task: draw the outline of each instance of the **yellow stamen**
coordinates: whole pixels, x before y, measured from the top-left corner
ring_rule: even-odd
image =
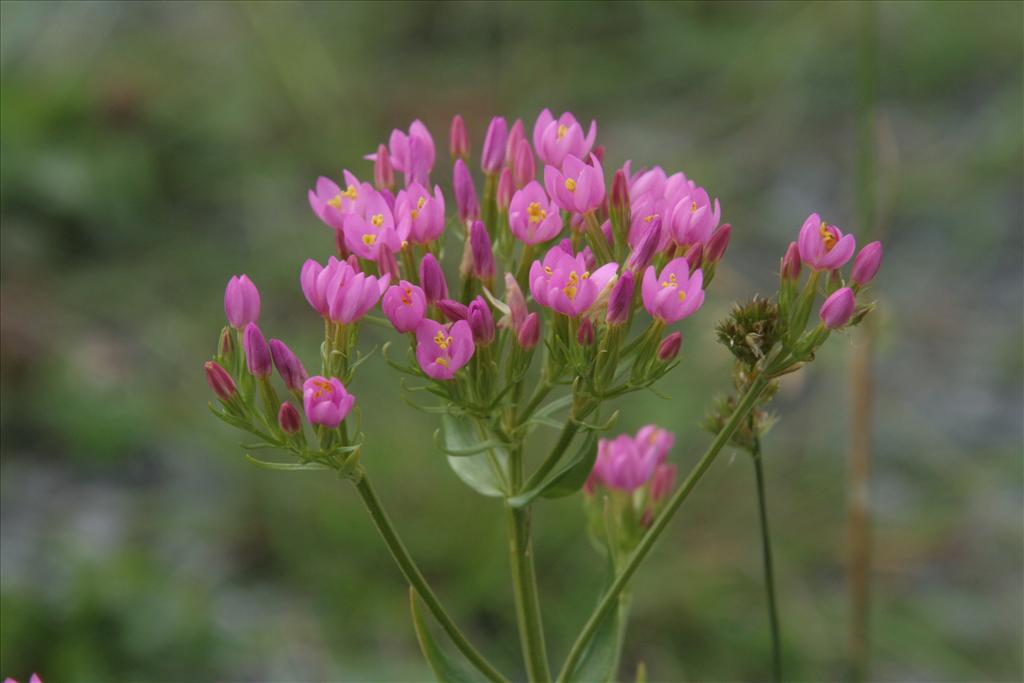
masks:
[[[339,195],[347,198],[353,200],[357,199],[358,194],[356,186],[352,185],[348,185],[345,191]]]
[[[442,330],[439,330],[436,334],[433,340],[438,347],[442,350],[446,350],[452,341],[452,336],[446,336]]]
[[[658,214],[652,214],[644,217],[644,221],[649,223],[653,221],[654,219],[658,217]]]
[[[377,238],[376,234],[369,233],[363,235],[361,239],[366,246],[372,246],[375,242]]]
[[[449,360],[443,357],[439,357],[435,359],[435,363],[442,366],[447,368],[449,364]]]
[[[547,214],[546,210],[544,210],[538,202],[531,202],[528,206],[527,211],[529,218],[529,222],[533,224],[539,223],[546,218]]]
[[[668,280],[661,283],[662,288],[673,287],[678,287],[677,277],[674,273],[670,273]]]
[[[574,192],[576,188],[576,180],[568,177],[565,181],[564,185],[567,190],[571,192]]]
[[[328,200],[327,203],[330,206],[336,209],[340,209],[342,204],[342,196],[343,195],[339,194],[334,197]]]
[[[371,218],[371,222],[375,227],[379,227],[383,224],[384,220],[383,214],[374,214]]]
[[[314,386],[318,387],[318,389],[314,391],[313,398],[320,398],[325,393],[333,393],[334,389],[332,384],[326,380],[318,379],[313,381]]]
[[[822,222],[819,228],[819,233],[827,251],[830,251],[834,247],[837,242],[835,235],[828,228],[827,223]]]
[[[692,213],[696,212],[697,208],[697,204],[694,200],[691,205],[691,213]]]
[[[544,266],[544,271],[546,275],[550,277],[553,273],[551,268],[547,266]]]
[[[407,305],[412,305],[411,293],[411,289],[407,287],[403,287],[402,289],[401,302]]]
[[[686,299],[686,294],[685,290],[680,290],[678,294],[679,301],[682,302]]]
[[[566,125],[560,124],[557,129],[557,139],[562,139],[566,135],[568,131],[568,127]]]

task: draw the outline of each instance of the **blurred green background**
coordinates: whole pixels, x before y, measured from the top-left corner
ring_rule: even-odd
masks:
[[[448,186],[447,123],[456,111],[469,123],[475,155],[490,115],[533,118],[543,106],[597,121],[609,162],[682,169],[719,197],[735,236],[703,311],[685,323],[684,362],[661,386],[673,400],[643,394],[623,406],[623,430],[654,420],[680,435],[672,458],[686,471],[710,440],[697,426],[713,394],[729,389],[730,356],[713,339],[713,325],[735,299],[774,291],[777,259],[812,209],[863,238],[857,187],[864,26],[877,28],[876,189],[887,260],[877,281],[874,428],[871,680],[1018,681],[1024,678],[1022,387],[1022,5],[1018,3],[882,3],[867,18],[860,4],[463,3],[363,4],[5,2],[0,6],[2,287],[2,514],[0,674],[24,678],[37,669],[47,681],[420,680],[428,678],[408,622],[405,587],[352,490],[329,476],[267,472],[244,463],[237,434],[210,417],[201,363],[212,352],[222,320],[222,287],[231,273],[247,272],[262,289],[264,330],[288,340],[312,367],[321,328],[297,288],[298,265],[333,249],[329,233],[311,214],[304,195],[319,174],[370,173],[361,156],[418,116],[430,127],[440,148],[434,178]],[[693,495],[635,581],[635,607],[624,658],[624,675],[643,659],[652,681],[766,680],[770,669],[752,471],[744,456],[725,453]],[[849,616],[845,570],[851,357],[865,341],[860,330],[833,341],[812,368],[786,382],[775,406],[782,418],[765,443],[787,679],[818,681],[843,678]],[[401,403],[397,376],[377,356],[354,383],[370,440],[364,459],[396,523],[441,596],[475,641],[507,671],[519,666],[500,505],[476,498],[427,447],[435,423]],[[536,514],[538,565],[551,653],[559,661],[587,614],[601,582],[600,562],[582,535],[583,512],[577,497],[541,505]],[[367,348],[391,336],[375,329],[363,340]]]

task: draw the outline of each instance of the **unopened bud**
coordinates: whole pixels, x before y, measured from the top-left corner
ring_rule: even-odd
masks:
[[[511,167],[514,165],[515,156],[519,146],[519,143],[526,140],[525,135],[525,129],[522,119],[516,119],[508,133],[506,147],[506,164]]]
[[[512,165],[513,178],[516,188],[520,189],[536,178],[536,164],[533,151],[529,142],[522,138],[517,145],[513,158],[513,167]]]
[[[488,175],[495,175],[504,163],[505,159],[508,130],[507,121],[501,116],[492,118],[486,134],[481,157],[481,166],[484,173]]]
[[[615,283],[609,297],[606,322],[611,325],[617,325],[625,323],[629,315],[632,305],[635,281],[633,271],[625,270]]]
[[[630,210],[630,203],[628,181],[625,171],[622,168],[616,171],[613,179],[610,197],[610,210],[621,212],[628,217]]]
[[[486,345],[490,344],[493,340],[495,336],[495,322],[491,311],[486,302],[482,297],[478,296],[469,304],[466,318],[473,334],[474,340],[477,344]]]
[[[393,188],[395,183],[395,176],[388,149],[385,145],[380,144],[374,161],[374,177],[376,186],[378,190],[389,189]]]
[[[690,246],[684,255],[691,273],[698,268],[700,268],[705,252],[704,244],[697,243]]]
[[[448,289],[444,274],[439,263],[434,255],[428,251],[421,260],[419,272],[420,285],[423,290],[428,303],[434,303],[448,297]]]
[[[495,263],[491,240],[482,221],[475,221],[470,230],[470,244],[473,263],[473,271],[476,277],[484,281],[488,281],[492,279],[495,273]]]
[[[604,145],[598,145],[594,147],[591,154],[594,159],[595,157],[598,164],[603,164],[604,160],[605,153],[605,149]]]
[[[302,428],[302,423],[301,418],[296,408],[290,402],[286,402],[281,404],[278,414],[278,423],[282,431],[288,434],[297,434]]]
[[[453,172],[453,188],[460,220],[464,223],[469,220],[479,219],[480,215],[479,205],[473,181],[466,163],[460,158],[455,161]]]
[[[233,365],[235,346],[234,336],[230,327],[226,325],[222,330],[218,341],[217,358],[218,362],[228,365]]]
[[[378,252],[377,261],[378,268],[381,276],[386,275],[390,275],[391,281],[396,283],[400,278],[400,274],[398,264],[394,253],[386,244],[381,244]]]
[[[271,374],[272,366],[272,359],[270,350],[265,338],[256,323],[249,323],[245,329],[243,337],[243,344],[246,356],[248,369],[251,374],[257,377],[266,377]]]
[[[576,337],[578,343],[582,346],[591,346],[595,340],[595,332],[593,324],[589,317],[584,316],[580,320],[580,322]]]
[[[853,290],[847,287],[843,287],[835,292],[825,300],[820,309],[819,316],[823,325],[828,329],[835,329],[845,326],[850,320],[855,308],[855,296]]]
[[[508,211],[514,189],[512,174],[508,167],[505,167],[501,170],[497,186],[496,197],[496,203],[499,210],[503,212]]]
[[[285,385],[291,391],[300,393],[303,389],[303,385],[309,375],[298,358],[284,342],[276,339],[271,339],[269,344],[273,361]]]
[[[647,230],[636,247],[627,259],[627,269],[636,273],[640,272],[648,266],[652,261],[657,251],[661,238],[661,234],[662,226],[660,217],[655,217],[651,222]]]
[[[453,117],[450,128],[449,149],[452,159],[460,159],[464,161],[468,159],[470,147],[467,130],[462,116],[457,114]]]
[[[880,267],[882,259],[882,246],[880,242],[875,241],[863,247],[857,256],[852,267],[851,280],[857,285],[862,287],[866,285],[874,278]]]
[[[518,330],[528,314],[527,304],[524,295],[513,274],[506,272],[505,276],[506,296],[506,302],[509,308],[509,319],[511,330]]]
[[[538,344],[540,337],[540,319],[537,313],[533,312],[528,315],[518,330],[517,339],[520,346],[525,349],[532,349]]]
[[[799,277],[801,269],[801,262],[798,245],[794,242],[791,242],[781,262],[780,269],[780,275],[782,280],[787,281],[796,281]]]
[[[657,356],[660,361],[665,362],[669,362],[677,356],[681,347],[681,334],[678,330],[666,336],[661,342],[657,350]]]
[[[656,504],[668,496],[674,488],[677,475],[677,466],[670,464],[662,463],[657,466],[651,479],[650,488],[650,494],[651,502]]]
[[[716,229],[707,243],[704,256],[709,263],[716,263],[721,260],[729,244],[731,233],[731,224],[724,224]]]
[[[442,299],[437,302],[438,308],[444,316],[453,322],[466,319],[468,315],[468,307],[458,301],[450,299]]]
[[[237,393],[237,388],[230,374],[220,365],[213,361],[209,361],[204,364],[204,370],[207,381],[211,389],[218,398],[223,401],[227,401],[234,397]]]

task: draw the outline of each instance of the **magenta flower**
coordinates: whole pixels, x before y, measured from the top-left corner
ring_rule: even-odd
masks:
[[[492,244],[483,222],[475,221],[471,227],[469,235],[474,274],[482,280],[486,281],[492,279],[495,273],[495,263]]]
[[[299,359],[285,343],[276,339],[271,339],[269,343],[272,359],[286,387],[291,391],[300,391],[308,377],[308,373]]]
[[[542,186],[534,180],[513,195],[509,208],[509,227],[515,237],[527,244],[537,244],[549,241],[558,235],[562,229],[562,220],[558,206],[549,199]]]
[[[585,137],[582,127],[571,113],[565,112],[556,121],[549,109],[544,109],[538,117],[533,130],[534,147],[539,158],[546,164],[560,169],[567,157],[572,156],[582,160],[589,154],[596,138],[597,130],[596,122],[592,121]]]
[[[464,304],[458,301],[446,298],[438,301],[437,306],[440,312],[449,320],[453,322],[464,320],[468,317],[468,307]]]
[[[278,424],[282,431],[287,434],[295,434],[302,430],[302,423],[300,415],[294,406],[289,402],[285,402],[280,405],[278,416]]]
[[[442,380],[452,379],[457,371],[469,361],[475,350],[472,332],[469,325],[464,319],[449,325],[444,325],[430,319],[424,319],[416,330],[416,357],[424,373],[433,379]]]
[[[505,161],[506,149],[508,134],[508,126],[505,117],[493,117],[487,130],[482,150],[481,165],[483,172],[488,175],[493,175],[497,173]]]
[[[647,267],[642,283],[642,299],[645,307],[652,316],[668,325],[690,315],[700,308],[704,300],[703,281],[703,273],[699,268],[690,276],[686,258],[677,258],[667,263],[658,276],[653,266]]]
[[[254,323],[249,323],[245,329],[243,336],[243,345],[249,372],[256,377],[264,378],[270,375],[273,367],[271,352],[266,340],[258,326]]]
[[[660,343],[657,350],[657,358],[663,362],[669,362],[677,356],[681,347],[681,332],[675,331],[665,337]]]
[[[799,278],[801,270],[801,262],[799,248],[795,242],[791,242],[788,247],[786,252],[780,263],[780,275],[781,279],[795,281]]]
[[[598,455],[586,488],[591,491],[599,484],[611,489],[631,492],[642,487],[650,481],[653,487],[655,483],[652,479],[658,467],[662,465],[675,440],[674,435],[653,425],[647,425],[639,430],[635,437],[625,433],[612,440],[599,440]]]
[[[300,284],[305,297],[310,304],[321,316],[325,317],[329,316],[329,303],[327,297],[328,285],[332,282],[343,262],[332,256],[330,256],[326,267],[311,259],[307,260],[302,267],[300,275]]]
[[[371,188],[368,194],[359,204],[356,211],[345,216],[344,221],[344,231],[346,247],[361,258],[374,261],[378,258],[380,246],[385,243],[395,254],[401,249],[401,239],[395,225],[392,211],[383,195]]]
[[[544,306],[568,316],[575,317],[588,310],[618,270],[618,264],[613,262],[606,264],[592,273],[588,270],[584,254],[570,255],[558,245],[548,251],[543,261],[534,261],[529,272],[530,290],[536,302]]]
[[[828,329],[835,329],[845,326],[851,318],[855,308],[855,295],[852,289],[844,286],[836,291],[825,300],[820,309],[819,316],[823,325]]]
[[[204,362],[204,370],[207,381],[211,389],[218,398],[223,401],[227,401],[234,397],[237,393],[237,388],[235,383],[230,374],[220,365],[213,361]]]
[[[798,242],[799,254],[803,263],[816,270],[834,270],[843,266],[852,256],[855,250],[855,238],[850,234],[845,235],[836,226],[826,224],[816,213],[812,213],[805,221],[799,233]]]
[[[480,210],[472,177],[465,162],[461,158],[456,160],[453,171],[453,189],[460,220],[464,223],[470,220],[474,220],[480,218]]]
[[[435,185],[433,196],[424,187],[414,182],[407,188],[399,192],[394,202],[394,216],[397,221],[397,232],[401,241],[408,240],[416,244],[426,244],[438,238],[443,232],[445,225],[445,202],[440,187]]]
[[[650,488],[650,497],[652,503],[657,504],[671,493],[675,487],[675,483],[677,475],[677,469],[676,465],[662,463],[657,466],[651,479]]]
[[[389,287],[383,296],[382,303],[382,308],[385,315],[398,332],[405,333],[414,331],[424,317],[427,304],[426,296],[421,288],[402,279],[399,284]]]
[[[403,173],[407,187],[414,182],[424,186],[429,185],[429,176],[434,164],[436,152],[433,140],[426,126],[420,120],[416,120],[411,124],[408,134],[396,129],[391,133],[389,144],[392,166],[397,170]]]
[[[326,378],[322,376],[315,376],[305,381],[303,395],[305,412],[311,424],[319,424],[332,429],[337,427],[349,413],[355,401],[355,397],[347,392],[342,382],[336,378]]]
[[[608,307],[606,317],[606,322],[611,325],[623,324],[628,319],[632,304],[634,288],[634,274],[627,269],[615,282],[608,300]]]
[[[227,320],[232,327],[239,330],[243,329],[250,323],[257,322],[260,312],[260,296],[258,290],[254,284],[245,274],[231,277],[226,286],[224,297],[224,307]]]
[[[435,256],[428,252],[421,261],[419,271],[421,286],[428,302],[433,303],[448,297],[448,289],[445,277],[440,265]]]
[[[851,273],[851,280],[857,285],[862,287],[866,285],[873,279],[880,267],[882,260],[882,246],[880,242],[875,241],[870,243],[861,249],[854,261]]]
[[[561,171],[553,165],[544,166],[544,184],[548,194],[560,208],[572,212],[583,213],[597,209],[603,203],[605,195],[605,184],[602,167],[596,157],[591,155],[592,164],[586,164],[574,155],[567,155],[564,160]]]
[[[531,349],[535,347],[539,341],[540,335],[540,320],[537,312],[532,312],[527,315],[517,332],[517,340],[520,346],[525,349]]]
[[[499,323],[499,326],[508,327],[514,331],[518,330],[525,320],[529,312],[527,306],[525,298],[517,282],[515,277],[512,273],[506,272],[505,279],[507,314]]]
[[[488,345],[493,341],[496,332],[493,314],[483,297],[477,296],[468,306],[466,319],[472,332],[474,341],[480,345]]]
[[[387,287],[391,276],[385,275],[379,278],[355,271],[347,262],[337,262],[336,269],[326,287],[325,296],[328,307],[328,316],[334,323],[347,324],[357,321],[375,305]]]
[[[646,224],[645,230],[628,257],[626,264],[627,269],[636,273],[650,265],[661,246],[663,242],[662,236],[663,234],[661,218],[655,215],[650,222]]]
[[[344,170],[343,174],[347,188],[343,190],[332,180],[322,176],[318,178],[315,189],[308,192],[308,197],[310,205],[315,214],[328,226],[340,231],[344,226],[344,216],[355,211],[364,194],[373,188],[367,183],[361,183],[350,171]]]
[[[665,225],[676,243],[684,246],[694,244],[706,244],[719,224],[721,213],[718,200],[711,201],[706,191],[700,187],[695,187],[675,203],[665,216]]]
[[[645,452],[645,458],[651,458],[658,464],[662,464],[675,443],[675,434],[649,423],[638,430],[635,439],[639,448]]]
[[[731,225],[727,223],[722,225],[715,230],[706,244],[706,258],[711,263],[716,263],[721,260],[729,244],[731,236]]]

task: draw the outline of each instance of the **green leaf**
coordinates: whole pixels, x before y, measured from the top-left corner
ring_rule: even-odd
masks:
[[[534,488],[515,497],[511,498],[508,502],[515,507],[522,507],[533,501],[536,497],[557,498],[570,495],[581,489],[593,468],[597,453],[597,432],[590,431],[573,457],[563,463]]]
[[[571,683],[606,683],[614,680],[625,633],[625,625],[622,615],[624,602],[630,598],[622,596],[618,605],[605,616],[594,635],[575,670],[567,677]],[[609,566],[610,576],[606,584],[611,585],[614,570]]]
[[[475,420],[466,416],[456,416],[446,413],[441,418],[442,424],[443,450],[447,453],[461,453],[477,451],[475,455],[449,455],[447,459],[450,466],[461,480],[482,495],[494,497],[503,497],[508,495],[509,489],[505,472],[507,472],[508,452],[503,446],[493,445],[494,439],[485,434],[482,426]]]
[[[410,606],[413,624],[420,647],[422,653],[437,680],[441,683],[475,683],[476,679],[450,659],[448,655],[439,647],[428,629],[419,606],[418,599],[414,588],[410,587]]]
[[[483,452],[496,448],[504,448],[508,445],[496,439],[489,439],[486,441],[480,442],[469,448],[463,449],[451,449],[446,446],[441,429],[435,430],[433,440],[436,447],[443,452],[450,456],[459,457],[465,457],[479,454]]]
[[[331,469],[327,466],[317,462],[297,463],[269,462],[260,460],[254,457],[250,454],[246,454],[246,459],[257,465],[268,469],[286,471],[319,470],[324,470]]]

